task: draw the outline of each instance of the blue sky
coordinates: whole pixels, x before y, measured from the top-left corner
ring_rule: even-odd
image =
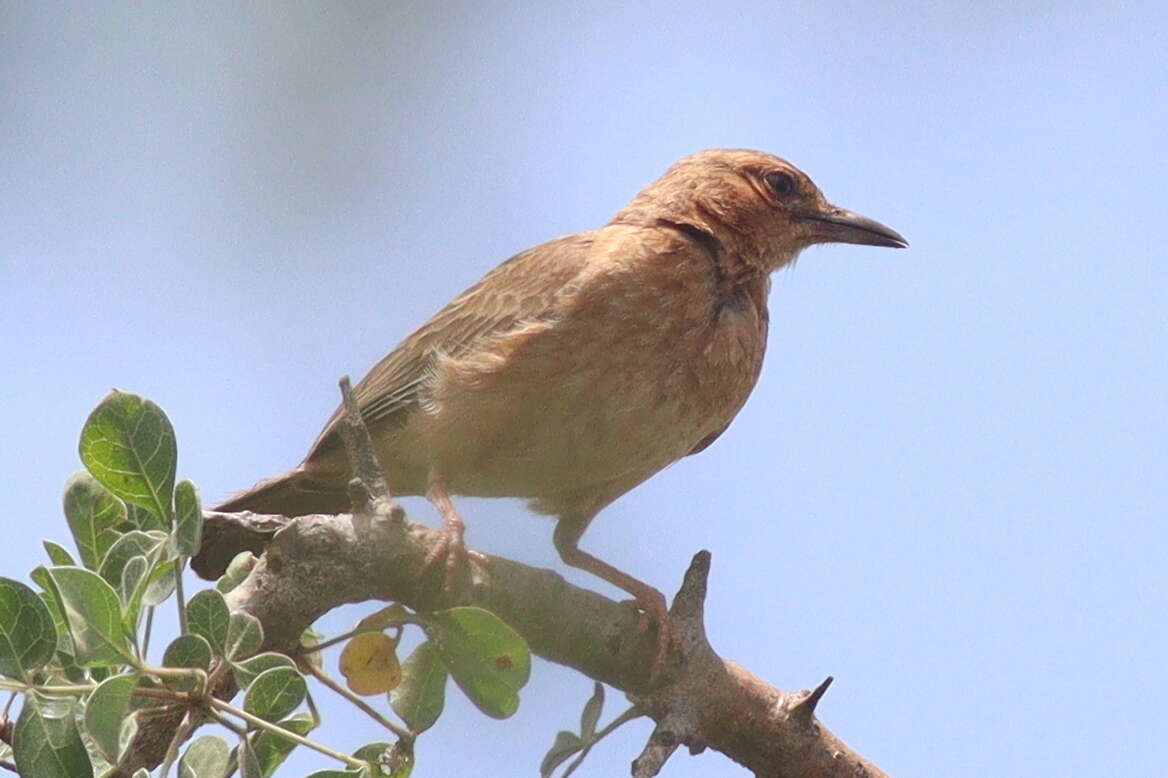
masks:
[[[883,221],[909,238],[908,252],[844,246],[815,248],[775,279],[767,366],[750,402],[715,446],[670,468],[601,513],[582,547],[670,592],[696,549],[713,551],[708,627],[717,649],[783,688],[806,688],[835,675],[819,715],[839,735],[894,776],[1160,775],[1166,736],[1168,369],[1165,357],[1168,61],[1164,4],[668,3],[489,3],[205,4],[181,10],[129,3],[106,7],[5,3],[0,31],[0,350],[9,375],[0,388],[4,532],[0,572],[20,578],[41,559],[40,538],[65,538],[59,490],[78,463],[76,439],[88,411],[113,385],[149,396],[167,410],[179,434],[180,476],[195,479],[208,501],[295,465],[336,403],[336,377],[357,376],[436,309],[508,255],[558,235],[597,227],[676,158],[704,147],[757,147],[788,158],[810,174],[832,201]],[[557,729],[573,727],[591,682],[539,661],[517,717],[496,723],[457,701],[419,748],[418,775],[532,775]],[[460,500],[472,546],[565,572],[550,544],[552,524],[511,501]],[[596,749],[578,776],[624,775],[650,729],[639,721]],[[329,701],[333,722],[323,738],[344,748],[376,737],[373,727]],[[674,756],[664,776],[744,775],[720,755]],[[356,608],[325,620],[325,630],[339,631],[364,612]],[[327,763],[302,755],[285,774],[300,775]],[[567,577],[617,596],[594,579],[572,572]],[[412,500],[414,516],[433,521],[432,510]]]

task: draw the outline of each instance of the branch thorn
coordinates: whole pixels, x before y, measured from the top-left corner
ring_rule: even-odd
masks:
[[[829,676],[814,689],[808,693],[793,705],[790,712],[792,717],[804,726],[810,726],[817,705],[834,680],[833,676]]]

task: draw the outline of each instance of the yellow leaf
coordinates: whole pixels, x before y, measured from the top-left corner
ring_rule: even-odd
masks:
[[[350,690],[359,695],[366,696],[384,693],[394,688],[400,683],[402,676],[401,668],[395,652],[396,642],[385,634],[378,632],[370,632],[357,635],[347,644],[340,657],[340,670]]]
[[[356,626],[355,630],[383,630],[391,627],[400,626],[409,616],[409,612],[399,603],[395,603],[361,619]]]

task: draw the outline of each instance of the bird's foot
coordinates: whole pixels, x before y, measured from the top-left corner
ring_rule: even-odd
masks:
[[[444,584],[447,591],[452,593],[469,572],[468,560],[473,556],[481,562],[485,559],[482,555],[468,550],[465,545],[465,525],[454,506],[440,475],[432,472],[426,497],[438,510],[442,520],[441,528],[437,532],[439,536],[436,544],[427,555],[422,566],[421,572],[424,576],[441,561],[444,567]]]
[[[649,674],[650,682],[658,680],[664,670],[672,642],[672,624],[665,597],[660,591],[588,553],[579,548],[578,540],[588,522],[579,518],[561,517],[556,527],[554,540],[561,557],[567,564],[589,572],[632,595],[634,599],[631,604],[637,609],[640,623],[639,627],[644,631],[655,630],[655,648]]]
[[[442,568],[444,584],[448,591],[453,591],[469,572],[468,563],[471,557],[482,560],[482,555],[466,548],[465,541],[465,525],[455,514],[454,518],[444,518],[441,528],[436,530],[438,541],[426,556],[421,569],[421,574],[426,575],[436,568]]]
[[[650,671],[650,680],[656,680],[661,678],[672,643],[672,623],[664,595],[655,588],[645,586],[643,590],[638,591],[634,600],[629,601],[639,612],[639,628],[649,632],[656,632],[655,651]]]

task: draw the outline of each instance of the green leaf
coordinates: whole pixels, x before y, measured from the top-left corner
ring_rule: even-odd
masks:
[[[135,711],[146,711],[147,716],[154,715],[159,708],[167,707],[169,703],[164,699],[144,694],[135,694],[131,699],[131,709]],[[160,681],[148,676],[144,675],[139,678],[138,690],[153,690],[161,692],[166,688]]]
[[[378,764],[382,759],[392,748],[392,744],[385,741],[376,741],[362,745],[350,754],[357,759],[375,764]]]
[[[197,487],[189,480],[179,482],[175,489],[175,510],[176,514],[175,539],[175,547],[179,555],[188,557],[196,555],[200,548],[203,519],[203,515]]]
[[[311,773],[305,778],[367,778],[371,775],[369,771],[365,769],[339,770],[326,769]]]
[[[45,539],[41,542],[51,562],[54,565],[76,566],[78,564],[67,549],[53,541]]]
[[[53,670],[51,678],[62,682],[82,684],[88,682],[96,682],[97,678],[93,676],[89,672],[78,665],[71,654],[58,652],[57,658],[54,664],[50,666]]]
[[[41,598],[51,613],[57,636],[57,650],[59,654],[66,655],[71,659],[74,651],[73,646],[59,591],[49,575],[46,566],[38,566],[30,572],[30,578],[42,588]]]
[[[136,617],[137,609],[132,607],[135,593],[143,583],[147,573],[148,563],[146,557],[138,555],[128,560],[122,571],[121,580],[117,588],[118,593],[127,613],[127,626],[132,630],[136,625]]]
[[[253,752],[263,777],[272,776],[295,747],[296,743],[274,732],[262,730],[249,736]],[[314,730],[315,724],[308,713],[301,713],[278,722],[280,727],[303,736]]]
[[[177,668],[197,668],[209,672],[213,656],[211,647],[205,638],[200,635],[188,633],[178,637],[169,644],[164,652],[162,663],[164,667]],[[175,679],[171,682],[175,688],[184,691],[191,691],[197,683],[193,673],[191,678]]]
[[[214,589],[206,589],[195,594],[187,604],[187,619],[189,631],[205,638],[217,655],[224,655],[227,638],[230,615],[223,595]]]
[[[132,530],[127,532],[111,547],[98,573],[116,587],[123,604],[124,620],[130,633],[136,633],[139,612],[148,592],[157,600],[149,604],[155,604],[169,596],[173,582],[166,580],[167,571],[174,568],[168,561],[160,565],[159,561],[166,552],[167,536],[162,532]],[[166,570],[159,569],[166,565]]]
[[[584,744],[580,737],[574,733],[561,730],[557,734],[553,745],[545,755],[540,766],[540,778],[549,778],[559,765],[583,748]]]
[[[227,773],[229,762],[229,749],[227,743],[221,738],[205,734],[192,742],[179,761],[178,774],[180,778],[223,778]]]
[[[46,569],[59,593],[65,618],[68,624],[78,665],[89,667],[121,663],[132,660],[127,634],[121,619],[121,609],[117,594],[108,583],[92,571],[77,567],[61,566]]]
[[[97,571],[108,549],[112,546],[119,536],[116,527],[127,520],[126,506],[97,481],[89,472],[82,470],[73,474],[66,483],[64,495],[64,512],[84,567]]]
[[[388,694],[393,709],[416,735],[432,726],[443,710],[447,675],[446,668],[433,641],[425,641],[416,647],[402,664],[403,681]]]
[[[284,718],[299,706],[304,699],[307,689],[304,678],[294,669],[283,667],[275,667],[264,671],[257,676],[248,688],[244,702],[244,710],[268,721],[275,721]]]
[[[57,632],[52,614],[45,602],[33,589],[18,581],[0,577],[0,675],[23,679],[27,679],[27,674],[44,666],[53,659],[57,646]]]
[[[176,589],[176,564],[172,559],[157,565],[151,572],[147,579],[145,588],[142,594],[142,604],[149,606],[155,606],[167,600]]]
[[[253,615],[243,612],[235,612],[230,614],[225,650],[225,655],[232,660],[242,660],[255,654],[261,647],[263,640],[263,631],[260,621]]]
[[[324,640],[324,636],[308,626],[301,634],[298,645],[303,649],[300,653],[299,661],[308,664],[317,671],[324,672],[324,656],[322,651],[315,650]]]
[[[114,390],[106,396],[88,418],[81,433],[79,452],[83,463],[98,481],[121,499],[148,509],[169,526],[171,518],[177,456],[176,441],[172,426],[163,411],[151,401],[132,394]]]
[[[151,559],[153,553],[166,538],[160,533],[149,533],[137,530],[131,530],[121,535],[108,550],[98,569],[98,574],[113,586],[118,587],[122,581],[122,570],[131,559],[139,556]]]
[[[496,718],[507,718],[518,709],[518,692],[527,682],[530,672],[530,652],[522,637],[491,612],[480,608],[460,607],[430,615],[426,620],[429,633],[455,682],[482,712]]]
[[[28,778],[93,778],[93,769],[75,720],[75,702],[68,698],[49,699],[33,693],[25,695],[25,702],[14,729],[12,742],[17,773]]]
[[[285,667],[295,669],[295,663],[288,656],[275,652],[264,652],[243,661],[233,663],[232,667],[237,684],[242,688],[247,688],[259,674],[274,667]]]
[[[119,595],[124,602],[123,620],[128,635],[136,635],[138,630],[141,601],[147,583],[148,563],[145,557],[138,556],[131,559],[123,570],[123,579],[122,584],[119,588]]]
[[[414,765],[413,744],[405,741],[399,741],[395,743],[383,742],[372,742],[362,746],[352,753],[354,757],[376,766],[375,770],[370,771],[375,775],[393,778],[408,778],[412,772]]]
[[[583,739],[591,741],[595,733],[595,729],[602,711],[605,697],[603,684],[595,681],[593,694],[586,703],[581,714],[581,724],[580,733]]]
[[[224,574],[218,580],[215,585],[216,589],[225,594],[229,592],[245,580],[254,568],[258,559],[251,551],[242,551],[233,557]]]
[[[85,728],[104,757],[113,764],[117,762],[119,751],[119,737],[122,724],[129,710],[131,696],[138,682],[138,677],[134,674],[125,674],[111,677],[102,682],[90,695],[86,703],[84,716]]]
[[[138,745],[137,740],[140,722],[140,716],[139,711],[145,706],[137,701],[141,698],[131,697],[131,707],[139,708],[128,715],[124,720],[120,728],[118,744],[118,763],[124,762],[130,751]],[[156,700],[149,704],[159,707]],[[144,683],[140,685],[146,686],[146,679],[142,679]]]
[[[150,510],[140,506],[130,503],[126,505],[128,527],[144,531],[160,531],[164,533],[168,531],[168,524],[158,517]]]
[[[154,606],[168,598],[175,588],[174,573],[174,561],[166,561],[150,570],[147,575],[141,577],[130,594],[130,598],[125,610],[125,620],[128,631],[132,634],[137,634],[138,616],[142,605]],[[128,564],[126,571],[130,569]]]

